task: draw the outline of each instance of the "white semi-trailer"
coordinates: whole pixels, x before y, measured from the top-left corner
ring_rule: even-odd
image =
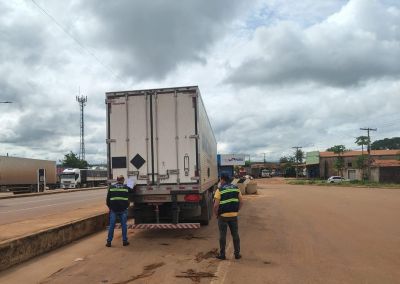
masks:
[[[94,187],[107,184],[107,170],[97,169],[88,169],[68,168],[63,171],[60,175],[60,188],[66,189],[73,188],[90,187]]]
[[[136,181],[136,189],[132,196],[134,204],[133,212],[136,228],[196,228],[203,224],[208,224],[212,214],[213,190],[218,181],[217,172],[217,144],[199,90],[198,86],[113,92],[106,93],[107,116],[107,146],[109,179],[114,180],[120,174]]]
[[[56,173],[56,162],[54,161],[35,159],[4,156],[0,156],[0,189],[3,191],[13,191],[14,193],[31,192],[43,191],[45,187],[55,188],[57,180]]]

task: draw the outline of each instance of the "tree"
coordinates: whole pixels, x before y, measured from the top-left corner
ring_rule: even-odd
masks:
[[[63,161],[61,161],[63,167],[76,168],[81,168],[79,169],[87,168],[89,165],[87,161],[79,159],[76,154],[71,151],[70,153],[65,155]]]
[[[295,162],[295,157],[293,156],[284,156],[280,158],[280,163],[285,177],[295,177],[296,175],[296,171],[294,166]]]
[[[400,137],[394,137],[392,138],[386,138],[381,140],[377,140],[372,143],[371,145],[371,149],[374,150],[393,150],[400,149]]]
[[[280,158],[280,162],[281,164],[290,163],[294,163],[295,161],[295,157],[291,156],[284,156]]]
[[[364,155],[364,154],[362,155],[357,157],[356,161],[355,162],[357,168],[361,170],[362,174],[362,178],[363,180],[367,178],[367,176],[365,174],[365,168],[367,167],[368,159],[368,155]]]
[[[370,142],[370,138],[367,136],[361,136],[357,137],[355,142],[358,146],[362,146],[362,155],[364,150],[364,145],[367,146],[368,146]]]
[[[334,163],[334,166],[338,173],[339,175],[339,172],[342,177],[343,175],[343,170],[345,165],[344,160],[344,159],[342,156],[342,155],[346,150],[345,146],[343,145],[336,145],[328,149],[329,151],[329,149],[337,155],[337,157]]]
[[[341,150],[343,154],[346,150],[347,152],[347,150],[344,145],[336,145],[331,147],[327,149],[326,150],[326,151],[331,152],[337,153],[338,151],[340,152]]]
[[[295,152],[295,159],[298,163],[302,163],[304,158],[304,153],[301,149],[297,149]]]

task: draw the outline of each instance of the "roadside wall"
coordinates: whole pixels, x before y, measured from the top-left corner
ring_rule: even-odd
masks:
[[[103,213],[88,218],[76,221],[56,227],[16,239],[8,240],[0,243],[0,271],[7,269],[11,266],[22,262],[39,255],[50,251],[65,245],[80,238],[84,237],[104,229],[108,223],[107,213]]]

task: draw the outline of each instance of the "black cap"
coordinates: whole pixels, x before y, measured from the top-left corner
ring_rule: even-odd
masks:
[[[227,183],[229,183],[231,180],[230,176],[228,174],[224,173],[222,173],[220,177],[222,179]]]

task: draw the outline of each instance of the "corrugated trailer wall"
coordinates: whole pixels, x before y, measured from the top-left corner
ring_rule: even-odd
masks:
[[[217,152],[217,143],[210,124],[201,96],[199,94],[198,98],[198,102],[199,134],[200,132],[199,140],[200,152],[199,150],[200,158],[200,171],[202,188],[205,189],[218,182]]]
[[[37,171],[40,167],[46,169],[46,184],[56,184],[56,162],[54,161],[42,160],[16,157],[0,156],[0,185],[17,185],[36,184],[37,180]]]

